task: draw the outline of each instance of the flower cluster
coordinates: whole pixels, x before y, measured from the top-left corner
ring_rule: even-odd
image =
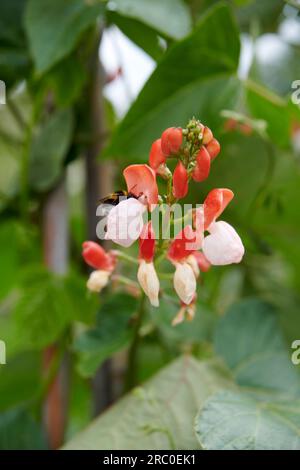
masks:
[[[188,193],[190,181],[201,182],[208,178],[212,163],[220,151],[220,144],[214,137],[212,131],[197,120],[191,119],[186,128],[168,128],[162,134],[161,138],[154,141],[150,150],[149,164],[136,164],[128,166],[123,172],[127,187],[127,193],[123,198],[119,198],[116,204],[110,204],[106,213],[104,238],[126,248],[139,239],[139,252],[137,276],[138,282],[153,306],[158,307],[161,293],[158,266],[162,258],[167,260],[174,266],[173,285],[182,305],[172,324],[181,323],[185,318],[192,319],[195,313],[197,282],[201,272],[207,272],[212,265],[226,265],[240,262],[244,254],[244,249],[241,239],[232,226],[218,219],[234,196],[230,189],[220,188],[211,190],[202,204],[198,204],[188,209],[188,216],[180,219],[181,229],[175,234],[164,239],[162,235],[165,230],[155,228],[151,217],[158,207],[166,217],[163,221],[163,228],[170,227],[174,232],[175,226],[174,214],[178,199],[184,198]],[[118,258],[122,257],[120,251],[106,251],[95,242],[84,242],[83,247],[83,257],[88,264],[96,270],[91,273],[87,285],[90,290],[100,292],[107,284],[112,273],[116,267]],[[167,181],[166,193],[160,196],[157,184],[157,176]]]

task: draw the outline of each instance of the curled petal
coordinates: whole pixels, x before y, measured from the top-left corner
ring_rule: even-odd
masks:
[[[145,224],[141,233],[139,241],[139,252],[140,258],[150,263],[153,259],[155,250],[155,234],[152,225],[151,221],[147,223],[149,224]]]
[[[141,259],[137,274],[138,280],[144,292],[148,297],[152,306],[159,307],[159,298],[158,300],[160,284],[159,286],[159,280],[152,262],[149,263]]]
[[[193,255],[197,262],[200,272],[206,272],[211,268],[211,264],[207,259],[203,253],[199,251],[197,251],[193,253]]]
[[[173,281],[175,290],[177,294],[182,301],[183,302],[188,305],[192,302],[196,292],[196,279],[192,268],[188,263],[184,262],[185,263],[176,263],[176,269],[174,275]]]
[[[166,160],[166,155],[162,152],[161,145],[161,139],[157,139],[157,140],[153,142],[150,152],[149,157],[149,164],[152,169],[156,171],[161,166],[159,165],[165,164]]]
[[[180,309],[177,314],[173,319],[172,322],[172,326],[175,326],[181,323],[186,319],[189,321],[192,321],[195,315],[196,309],[196,303],[195,305],[196,296],[195,296],[191,303],[187,305],[182,302],[181,301],[181,305]]]
[[[204,225],[205,231],[209,227],[212,222],[218,217],[219,217],[224,210],[232,199],[234,195],[230,189],[224,188],[220,188],[211,190],[205,200],[203,205],[204,211]]]
[[[179,199],[183,198],[187,195],[188,191],[188,174],[187,170],[181,161],[179,161],[174,171],[173,178],[173,193],[174,197]]]
[[[153,209],[158,202],[158,189],[156,181],[156,176],[154,170],[145,164],[134,164],[126,167],[123,173],[127,186],[128,191],[138,197],[144,196],[150,210]]]
[[[194,253],[187,257],[186,262],[192,267],[195,277],[198,278],[200,274],[199,266],[198,263],[197,259],[194,255]]]
[[[109,280],[110,274],[108,271],[102,270],[96,270],[91,273],[89,278],[87,282],[87,287],[90,291],[95,292],[99,292],[107,285]]]
[[[92,241],[85,241],[82,246],[83,248],[82,255],[84,259],[87,264],[95,269],[99,269],[111,272],[115,268],[116,260],[115,256],[111,253],[106,251],[98,244]]]
[[[138,200],[133,198],[129,198],[121,202],[116,206],[112,208],[107,217],[107,230],[104,238],[110,240],[122,246],[127,247],[131,246],[140,236],[143,226],[143,213],[147,207]]]
[[[168,258],[171,262],[175,262],[180,261],[188,257],[192,253],[200,248],[202,243],[203,235],[200,231],[194,231],[190,225],[187,225],[183,230],[178,233],[172,242],[169,248],[168,253]]]
[[[203,252],[208,261],[213,265],[226,265],[234,263],[238,263],[242,260],[245,250],[242,242],[239,236],[232,226],[223,221],[220,221],[212,224],[209,228],[210,235],[204,238],[203,245]]]
[[[208,152],[204,146],[202,146],[198,153],[196,157],[196,165],[194,170],[192,174],[192,178],[197,182],[201,182],[208,178],[210,170],[211,158]]]

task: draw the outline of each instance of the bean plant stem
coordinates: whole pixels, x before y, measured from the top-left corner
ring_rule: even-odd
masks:
[[[125,391],[129,391],[131,389],[136,385],[137,372],[138,362],[137,364],[138,354],[137,356],[140,339],[140,330],[145,312],[145,300],[146,298],[144,293],[142,293],[134,327],[133,338],[129,351],[128,356],[128,363],[127,376],[125,382]]]

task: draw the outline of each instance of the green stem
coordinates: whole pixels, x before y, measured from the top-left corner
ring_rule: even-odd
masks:
[[[128,355],[128,363],[127,376],[125,382],[125,390],[128,391],[132,389],[136,384],[137,367],[138,367],[137,359],[138,359],[137,355],[140,339],[140,330],[145,312],[145,301],[146,297],[144,293],[142,293],[140,304],[138,309],[135,323],[134,328],[133,336],[133,340],[130,347]]]
[[[128,263],[138,265],[139,263],[138,259],[134,258],[129,255],[128,255],[121,251],[117,250],[115,250],[115,253],[118,258],[124,260],[122,261],[127,261]]]

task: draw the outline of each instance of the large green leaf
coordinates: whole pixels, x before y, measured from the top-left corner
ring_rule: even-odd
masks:
[[[96,304],[96,300],[92,297],[87,297],[83,282],[78,278],[73,276],[65,278],[55,275],[39,267],[34,267],[30,266],[22,275],[20,293],[14,310],[15,332],[17,338],[21,341],[24,348],[37,349],[42,349],[42,348],[58,339],[65,329],[72,321],[77,320],[88,323],[94,317]]]
[[[142,387],[137,388],[118,403],[106,413],[96,420],[86,429],[65,445],[65,449],[194,449],[199,447],[193,433],[193,423],[195,414],[198,408],[209,395],[220,388],[230,384],[227,378],[219,368],[212,363],[206,362],[201,363],[189,356],[185,356],[178,359],[161,371]]]
[[[73,127],[73,115],[71,109],[68,108],[57,112],[47,120],[45,124],[39,129],[33,140],[31,150],[30,160],[29,179],[32,187],[37,190],[42,191],[49,189],[59,178],[61,174],[63,162],[71,142]]]
[[[69,54],[77,45],[82,35],[91,25],[95,24],[98,16],[104,9],[104,4],[100,2],[88,2],[84,0],[29,0],[26,11],[25,18],[25,24],[31,50],[38,75],[44,73],[59,61]]]
[[[26,40],[23,28],[23,17],[25,4],[24,0],[2,0],[0,6],[0,61],[1,79],[5,81],[7,88],[14,84],[18,80],[23,79],[28,69],[29,60],[26,48]]]
[[[242,450],[257,449],[300,449],[300,377],[287,352],[279,327],[276,312],[271,305],[255,299],[248,299],[233,306],[220,321],[216,331],[215,342],[216,352],[222,356],[240,387],[239,391],[220,391],[208,399],[200,409],[195,422],[196,435],[202,447],[206,449],[238,449]]]
[[[213,450],[300,450],[300,401],[273,401],[267,402],[260,400],[256,400],[252,397],[242,393],[226,391],[220,391],[207,400],[196,420],[196,432],[200,443],[204,449]]]
[[[282,337],[275,309],[271,305],[256,299],[247,299],[232,306],[227,313],[220,321],[215,334],[215,350],[225,361],[232,372],[233,376],[240,386],[255,388],[291,395],[300,396],[300,376],[289,358],[286,346]]]
[[[189,118],[194,114],[202,119],[204,114],[217,112],[224,107],[231,108],[236,99],[239,89],[237,82],[233,82],[228,79],[236,70],[239,58],[239,36],[232,13],[228,7],[222,4],[211,9],[201,20],[192,34],[169,49],[146,84],[113,136],[111,144],[106,154],[137,159],[145,158],[152,140],[158,137],[163,129],[169,125],[184,125]]]
[[[110,23],[114,24],[132,41],[141,48],[155,60],[160,59],[163,53],[163,48],[160,41],[159,37],[156,31],[141,21],[121,15],[114,11],[110,11],[112,12],[107,12],[107,18]]]
[[[183,0],[153,0],[150,2],[147,0],[115,0],[113,3],[113,8],[120,14],[140,21],[155,29],[164,35],[172,38],[179,39],[186,35],[191,30],[191,20],[189,10]]]
[[[39,353],[20,353],[12,359],[8,357],[6,366],[0,366],[0,394],[1,398],[0,407],[0,413],[4,410],[9,408],[32,400],[32,399],[39,389],[40,385],[41,363],[41,358]],[[7,341],[7,353],[10,353],[11,343]],[[1,339],[2,337],[2,329],[1,331]]]
[[[287,100],[280,97],[274,93],[251,80],[246,82],[246,91],[247,103],[251,113],[256,118],[264,120],[267,124],[266,131],[272,142],[283,148],[290,146],[291,124],[291,110]]]
[[[131,296],[127,294],[116,294],[102,305],[98,313],[96,327],[83,333],[78,338],[75,344],[75,348],[79,353],[79,359],[78,368],[81,374],[85,376],[90,376],[94,374],[103,361],[115,352],[125,347],[129,342],[132,337],[133,330],[130,326],[130,320],[136,309],[136,300]]]
[[[42,449],[46,449],[46,439],[39,425],[34,420],[26,410],[20,409],[13,409],[0,414],[0,450],[19,450]]]

